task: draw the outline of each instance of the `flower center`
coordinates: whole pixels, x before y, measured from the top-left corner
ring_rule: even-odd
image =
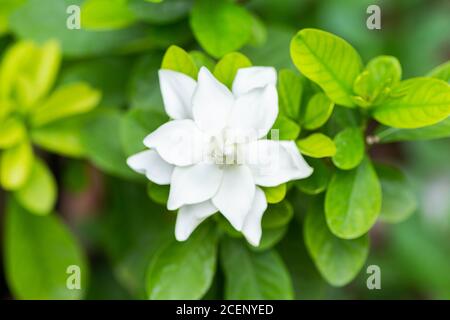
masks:
[[[227,134],[225,131],[220,134],[216,136],[212,136],[210,139],[210,146],[208,154],[210,161],[218,165],[231,165],[242,164],[243,162],[239,146],[239,139],[237,139],[232,135]]]

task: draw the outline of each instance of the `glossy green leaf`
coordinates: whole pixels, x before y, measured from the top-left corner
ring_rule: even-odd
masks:
[[[336,154],[331,158],[336,167],[343,170],[347,170],[355,168],[362,160],[364,156],[365,147],[364,142],[364,138],[362,133],[360,129],[356,127],[350,127],[345,129],[337,134],[334,139],[334,142],[336,146]]]
[[[215,62],[213,58],[209,57],[208,55],[201,51],[195,50],[189,52],[190,57],[191,56],[195,63],[198,69],[199,69],[204,66],[205,67],[210,70],[214,70],[216,62]]]
[[[52,211],[56,201],[57,193],[57,189],[56,182],[51,172],[47,166],[43,161],[36,158],[33,165],[30,175],[25,184],[18,190],[15,193],[17,200],[24,208],[32,213],[39,215],[47,215]]]
[[[44,126],[32,129],[31,134],[31,138],[34,143],[44,149],[61,155],[79,158],[85,156],[86,152],[82,140],[83,131],[85,127],[90,119],[90,117],[86,115],[81,115],[64,119],[44,125]]]
[[[374,118],[383,124],[397,128],[417,128],[435,124],[447,118],[450,114],[450,86],[445,82],[441,80],[430,78],[415,78],[401,82],[393,87],[389,97],[381,104],[375,107],[373,111]]]
[[[394,167],[385,165],[377,164],[375,167],[381,184],[382,192],[382,204],[379,218],[382,221],[390,223],[398,223],[403,221],[413,214],[413,213],[417,208],[417,202],[415,193],[404,174],[399,170]]]
[[[63,118],[88,112],[97,106],[101,98],[101,93],[98,91],[83,83],[77,83],[73,84],[67,84],[56,90],[43,104],[35,110],[32,116],[32,122],[33,126],[38,127]]]
[[[345,171],[337,171],[334,175],[327,189],[325,203],[325,210],[327,223],[331,231],[337,236],[344,239],[354,239],[359,237],[368,232],[378,218],[381,208],[382,195],[380,183],[369,159],[365,158],[356,169]]]
[[[314,130],[321,127],[329,118],[333,112],[334,104],[326,95],[320,92],[311,97],[307,104],[304,117],[302,121],[303,127],[308,130]]]
[[[369,61],[369,62],[364,70],[356,79],[353,87],[355,94],[359,97],[355,97],[356,103],[363,107],[366,107],[379,102],[389,93],[390,88],[401,80],[401,72],[402,74],[401,66],[397,58],[390,56],[379,56]]]
[[[280,257],[274,250],[270,250],[259,253],[249,250],[243,241],[226,238],[221,244],[221,262],[225,275],[225,299],[241,300],[242,299],[262,300],[269,299],[278,299],[280,300],[293,298],[293,289],[289,273]]]
[[[279,72],[278,79],[278,86],[279,104],[280,112],[286,116],[294,120],[298,119],[300,112],[300,105],[302,97],[303,91],[303,86],[301,77],[295,72],[288,69],[284,69]]]
[[[150,300],[168,299],[199,299],[206,293],[212,282],[216,270],[217,250],[217,236],[215,228],[207,224],[202,224],[190,237],[186,242],[173,242],[159,252],[150,264],[147,274],[146,281],[147,295]]]
[[[275,228],[271,228],[263,229],[261,239],[258,247],[255,247],[250,244],[248,244],[248,246],[252,251],[259,252],[265,251],[272,248],[278,243],[282,240],[287,231],[288,227],[288,225],[283,225]]]
[[[25,184],[31,172],[34,157],[32,148],[28,140],[25,140],[17,145],[2,152],[0,160],[0,181],[3,188],[9,190],[17,190]]]
[[[193,32],[197,40],[207,53],[217,58],[221,57],[230,52],[237,50],[249,41],[251,35],[253,20],[251,15],[242,7],[228,0],[196,0],[191,12],[190,21]]]
[[[128,0],[128,6],[136,16],[141,20],[148,22],[152,24],[167,24],[172,23],[184,18],[188,13],[192,6],[194,0],[167,0],[163,1],[159,0],[155,1],[132,0]]]
[[[128,8],[127,0],[86,0],[81,7],[81,22],[82,28],[96,30],[103,30],[118,29],[126,27],[132,24],[137,20],[132,10]]]
[[[293,216],[294,212],[292,205],[286,200],[279,203],[269,205],[263,216],[261,224],[263,228],[267,229],[278,228],[285,225],[289,223]]]
[[[195,79],[197,78],[198,70],[196,65],[194,61],[190,55],[186,51],[179,47],[172,45],[167,50],[163,58],[161,69],[167,69],[183,73]]]
[[[235,77],[239,68],[246,68],[252,66],[251,61],[244,55],[240,53],[236,52],[232,52],[227,54],[223,58],[219,60],[214,69],[214,73],[213,73],[215,77],[229,88],[231,88]]]
[[[169,185],[160,185],[150,182],[149,182],[147,186],[147,193],[150,199],[154,201],[154,202],[163,206],[166,206],[167,204],[168,199],[169,195],[170,187]]]
[[[55,215],[39,216],[31,214],[23,209],[14,201],[10,201],[8,205],[5,226],[5,270],[7,282],[15,298],[20,299],[81,299],[86,289],[89,272],[85,257],[73,236],[61,221]],[[66,285],[75,283],[70,279],[78,276],[69,267],[79,268],[80,282],[80,289],[71,290]]]
[[[300,150],[302,154],[315,158],[319,158],[328,157],[334,156],[336,152],[336,148],[334,142],[327,136],[321,133],[314,133],[305,138],[301,139],[297,141],[297,145]]]
[[[287,188],[286,183],[284,183],[274,187],[261,187],[264,192],[268,203],[272,204],[281,202],[285,197],[286,196]]]
[[[313,260],[317,268],[325,280],[332,285],[339,287],[347,284],[354,279],[363,267],[369,252],[369,240],[368,235],[364,235],[358,238],[350,240],[341,239],[337,237],[329,230],[325,219],[322,205],[315,204],[307,214],[304,226],[304,240],[309,253]]]
[[[309,165],[313,167],[313,171],[312,175],[305,179],[301,179],[294,182],[296,187],[301,191],[307,194],[313,195],[318,194],[326,190],[328,184],[331,177],[331,171],[327,165],[323,161],[319,159],[314,159],[312,158],[307,161]]]
[[[278,134],[278,139],[281,140],[295,140],[298,136],[300,133],[301,129],[299,125],[294,121],[280,114],[279,114],[272,128],[272,133],[271,131],[272,138],[276,138],[273,136]],[[274,132],[274,130],[278,130],[278,132]]]
[[[18,143],[25,138],[26,134],[26,129],[22,121],[15,117],[10,117],[5,120],[0,122],[0,149],[8,148],[13,146]]]
[[[303,29],[292,39],[291,46],[291,56],[297,68],[307,77],[318,84],[325,92],[331,100],[338,104],[349,107],[355,106],[352,99],[353,93],[353,83],[361,71],[362,67],[361,58],[352,46],[342,39],[330,33],[324,31],[313,29]]]
[[[402,129],[385,127],[376,133],[376,138],[378,142],[382,143],[386,143],[398,141],[404,141],[425,140],[436,139],[450,137],[450,117],[447,118],[433,125],[415,129]]]
[[[448,61],[438,66],[431,71],[429,72],[427,76],[442,80],[447,82],[450,83],[450,61]]]

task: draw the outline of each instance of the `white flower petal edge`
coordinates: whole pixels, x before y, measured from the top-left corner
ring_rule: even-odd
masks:
[[[223,174],[223,170],[214,164],[211,164],[202,162],[191,166],[183,167],[175,167],[172,175],[171,184],[167,206],[169,210],[175,210],[186,204],[196,204],[211,199],[217,192],[221,183]]]
[[[193,96],[192,102],[193,104],[193,116],[196,123],[203,132],[213,135],[219,132],[227,125],[228,117],[234,104],[234,99],[233,95],[226,86],[219,82],[206,67],[202,67],[199,72],[198,79],[198,84]]]
[[[255,192],[255,186],[251,171],[246,165],[235,165],[224,168],[223,177],[222,181],[216,195],[212,199],[213,203],[237,231],[241,231],[245,220],[245,218],[251,207]]]
[[[168,163],[161,158],[155,150],[146,150],[129,157],[127,161],[128,166],[138,173],[145,174],[148,179],[153,182],[160,185],[165,185],[170,184],[174,166]]]
[[[260,88],[264,87],[268,85],[276,85],[277,78],[277,74],[275,69],[271,67],[249,67],[239,69],[233,82],[232,87],[232,91],[235,96],[238,97],[256,88]]]
[[[203,158],[203,142],[204,136],[192,120],[186,119],[188,120],[175,120],[165,123],[144,139],[144,144],[149,148],[155,148],[160,156],[169,163],[178,166],[185,166],[197,163]]]
[[[256,88],[244,94],[237,99],[230,115],[229,123],[229,127],[245,135],[253,135],[254,139],[266,136],[272,127],[278,115],[278,97],[275,85],[270,84],[262,88]]]
[[[300,153],[294,141],[259,140],[250,143],[245,146],[245,150],[242,151],[247,161],[252,172],[255,184],[260,186],[269,187],[273,187],[291,180],[301,179],[306,178],[312,174],[313,170],[306,162]]]
[[[267,208],[267,201],[264,193],[261,189],[257,187],[255,191],[255,194],[251,208],[245,219],[244,226],[243,224],[242,232],[249,243],[255,247],[259,246],[262,234],[261,220],[264,213]]]
[[[195,80],[185,74],[169,70],[161,69],[158,73],[162,97],[166,113],[173,119],[192,119],[192,97],[197,84]]]
[[[188,238],[201,222],[202,222],[207,218],[217,212],[217,208],[208,200],[197,204],[189,205],[182,206],[178,211],[175,229],[175,236],[178,241],[184,241],[188,239]]]

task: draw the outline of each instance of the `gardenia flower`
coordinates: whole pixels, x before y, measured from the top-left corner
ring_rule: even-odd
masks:
[[[197,81],[181,73],[168,70],[159,70],[160,85],[165,109],[172,120],[164,124],[144,139],[144,145],[150,149],[131,156],[126,162],[134,170],[145,175],[148,179],[157,184],[170,186],[167,208],[171,210],[178,210],[175,232],[176,240],[185,241],[198,225],[208,217],[219,211],[235,229],[241,232],[252,245],[258,246],[261,238],[261,219],[267,207],[266,197],[261,187],[273,187],[291,180],[308,177],[312,172],[312,168],[305,162],[293,141],[281,141],[265,139],[278,116],[278,97],[276,87],[276,69],[265,67],[253,67],[239,69],[232,85],[231,91],[214,77],[207,68],[202,67],[199,72]]]

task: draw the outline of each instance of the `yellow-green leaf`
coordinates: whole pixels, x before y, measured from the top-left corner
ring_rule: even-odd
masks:
[[[263,190],[265,194],[267,202],[273,204],[281,202],[284,198],[286,194],[287,190],[286,182],[277,186],[273,187],[262,187]]]
[[[374,118],[383,124],[397,128],[417,128],[435,124],[447,118],[450,114],[450,86],[442,80],[430,78],[413,78],[399,83],[393,87],[389,97],[380,105],[374,107],[373,114]]]
[[[284,69],[279,72],[278,81],[278,86],[279,102],[280,112],[286,116],[294,120],[298,119],[300,111],[300,105],[303,92],[303,86],[301,77],[295,72],[288,69]]]
[[[34,157],[32,148],[28,140],[23,140],[22,142],[15,146],[4,151],[1,156],[0,169],[0,182],[4,189],[11,190],[16,190],[24,185],[29,177],[32,167]]]
[[[163,58],[161,68],[175,71],[186,74],[194,79],[197,79],[198,69],[192,57],[183,49],[177,46],[171,45],[167,50]]]
[[[236,52],[232,52],[225,55],[216,65],[214,69],[214,76],[229,88],[231,88],[234,79],[238,70],[238,69],[252,66],[251,61],[244,55],[240,53]]]
[[[363,135],[360,129],[356,127],[350,127],[345,129],[340,132],[335,136],[334,141],[336,148],[336,154],[332,158],[333,163],[339,168],[343,170],[348,170],[353,168],[357,166],[362,160],[364,156],[364,148],[365,148]]]
[[[312,97],[307,104],[305,114],[302,123],[303,127],[308,130],[313,130],[318,128],[325,124],[333,112],[334,104],[325,94],[319,92]]]
[[[11,117],[6,119],[6,120],[2,122],[0,120],[0,149],[3,149],[11,147],[20,142],[26,135],[26,129],[22,121],[15,117]]]
[[[332,157],[336,152],[336,148],[334,142],[327,136],[321,133],[314,133],[303,139],[298,140],[297,145],[300,150],[302,154],[315,158]]]
[[[16,198],[24,208],[33,213],[39,215],[44,215],[49,214],[52,210],[56,201],[57,190],[56,186],[56,182],[51,172],[44,162],[36,158],[33,164],[30,176],[25,184],[19,189],[15,193]]]
[[[132,10],[128,6],[127,0],[86,0],[82,6],[81,23],[83,28],[97,30],[109,30],[123,28],[132,24],[137,20]]]
[[[315,82],[322,88],[332,101],[343,106],[352,107],[354,103],[352,98],[353,94],[353,83],[361,71],[362,67],[361,58],[354,48],[344,40],[330,33],[324,31],[313,29],[303,29],[292,39],[290,48],[292,60],[296,66],[306,77]]]

